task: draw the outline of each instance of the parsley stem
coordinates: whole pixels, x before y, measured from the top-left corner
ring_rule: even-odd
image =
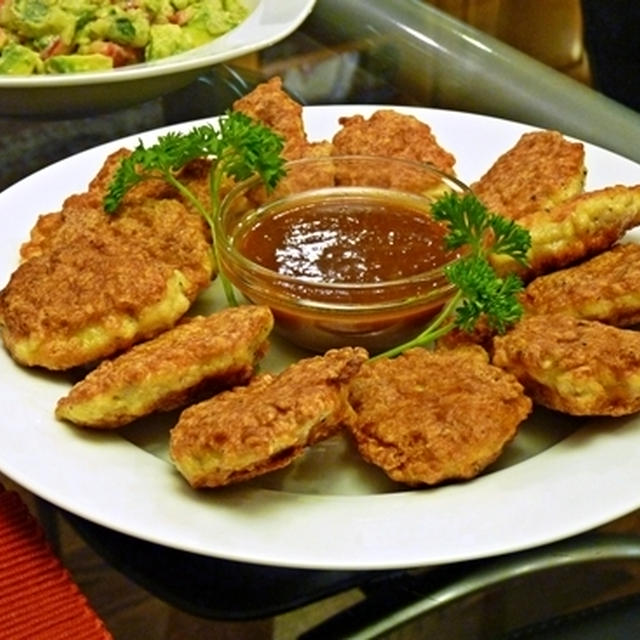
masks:
[[[213,170],[210,175],[210,183],[212,203],[212,210],[210,213],[187,187],[186,187],[170,172],[165,173],[166,180],[171,184],[193,205],[206,221],[212,235],[212,250],[217,270],[227,302],[231,306],[238,306],[237,300],[234,289],[228,279],[222,271],[220,266],[219,254],[215,240],[214,218],[219,214],[220,205],[219,190],[221,179],[221,172]]]
[[[454,327],[453,312],[462,298],[462,292],[458,289],[450,300],[446,303],[440,311],[426,328],[415,337],[406,342],[391,348],[384,352],[371,357],[371,360],[394,357],[411,348],[425,346],[434,342],[441,337],[449,332]]]
[[[239,305],[232,285],[221,267],[219,248],[215,238],[215,225],[214,221],[219,217],[221,207],[220,192],[223,174],[224,174],[224,164],[220,158],[216,163],[215,169],[210,172],[209,182],[210,188],[212,217],[208,218],[213,240],[213,251],[218,273],[228,305],[234,307]]]
[[[455,288],[455,293],[428,326],[417,337],[377,355],[373,359],[396,356],[410,348],[430,345],[456,327],[468,332],[472,331],[480,317],[486,317],[489,327],[501,333],[521,317],[522,307],[517,297],[522,288],[522,282],[514,273],[500,278],[493,268],[489,259],[491,255],[500,254],[506,255],[525,265],[531,242],[529,231],[514,222],[489,211],[477,197],[470,193],[462,195],[453,192],[444,195],[433,203],[431,211],[433,218],[449,225],[444,244],[450,249],[468,248],[466,253],[444,267],[444,271],[449,281]]]
[[[176,188],[194,207],[205,219],[211,228],[211,223],[210,216],[206,209],[202,204],[195,196],[190,189],[185,186],[175,177],[171,171],[168,171],[164,173],[166,181]]]

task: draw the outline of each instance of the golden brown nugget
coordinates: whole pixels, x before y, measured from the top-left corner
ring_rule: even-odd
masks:
[[[478,345],[433,352],[422,348],[413,349],[394,359],[374,360],[364,365],[351,384],[350,398],[357,417],[350,427],[360,453],[366,460],[383,469],[392,480],[414,486],[436,484],[451,480],[469,479],[477,475],[497,458],[516,434],[518,427],[531,411],[532,404],[515,377],[490,364],[487,353]]]
[[[121,148],[109,154],[96,174],[89,183],[87,192],[97,197],[101,201],[107,193],[111,182],[124,159],[132,154],[132,150],[127,148]],[[178,196],[177,190],[161,177],[157,179],[147,179],[133,186],[123,197],[123,202],[133,202],[141,199],[154,198],[158,199]]]
[[[522,295],[521,300],[525,313],[530,315],[562,312],[580,318],[596,320],[619,327],[631,326],[640,323],[640,244],[629,243],[619,245],[575,266],[560,270],[534,279],[526,288]]]
[[[232,106],[234,111],[239,111],[253,119],[262,123],[284,138],[285,143],[282,155],[289,161],[301,157],[301,151],[307,144],[307,136],[304,129],[302,113],[302,106],[292,98],[283,90],[281,78],[276,76],[267,81],[256,86],[251,92],[234,102]]]
[[[526,215],[542,211],[547,211],[556,205],[582,192],[586,175],[584,147],[581,143],[567,141],[558,131],[535,131],[522,135],[515,146],[502,155],[480,179],[471,185],[472,191],[491,211],[513,220],[518,220]]]
[[[196,210],[192,202],[173,186],[169,184],[163,176],[152,179],[148,178],[132,186],[122,197],[121,207],[150,199],[174,199],[179,201],[191,212],[201,219],[201,214]],[[190,190],[206,210],[211,207],[210,178],[211,160],[204,158],[198,158],[189,162],[176,172],[176,176],[182,184]],[[122,148],[109,155],[96,175],[90,182],[87,193],[93,196],[102,208],[103,200],[109,189],[111,182],[120,166],[122,161],[132,153],[131,149]]]
[[[332,138],[334,155],[367,155],[391,157],[431,164],[441,171],[449,175],[454,175],[455,157],[438,143],[429,125],[422,122],[413,116],[400,113],[391,109],[382,109],[373,113],[368,120],[361,115],[340,118],[341,129]],[[441,181],[436,177],[425,182],[423,172],[420,181],[416,183],[416,175],[410,172],[399,174],[396,169],[382,175],[377,167],[376,175],[364,177],[371,184],[377,184],[370,179],[375,176],[381,186],[391,186],[418,192],[430,192],[441,189]],[[338,182],[342,184],[356,184],[361,181],[360,173],[342,169],[338,175]]]
[[[131,154],[131,149],[121,148],[108,156],[90,183],[86,191],[67,196],[60,211],[40,215],[30,233],[30,239],[21,246],[21,258],[25,259],[39,255],[52,248],[55,244],[68,243],[70,235],[94,226],[112,222],[119,218],[107,214],[103,208],[103,201],[112,180],[123,159]],[[192,203],[183,201],[180,193],[162,178],[145,180],[132,187],[123,197],[123,204],[131,204],[143,202],[150,199],[161,199],[170,198],[182,201],[188,209]],[[186,167],[181,173],[181,180],[188,184],[191,172]],[[200,175],[198,183],[207,181]],[[198,196],[204,195],[199,189]]]
[[[617,243],[627,231],[640,223],[640,185],[628,186],[616,185],[578,195],[554,207],[550,211],[529,214],[519,219],[518,223],[531,233],[531,247],[528,253],[529,266],[525,269],[506,256],[492,256],[492,264],[499,273],[515,272],[528,279],[563,268],[602,252]]]
[[[438,142],[429,125],[419,120],[414,116],[401,113],[392,109],[380,109],[366,119],[361,115],[339,118],[341,129],[333,136],[334,155],[370,155],[402,158],[431,164],[446,173],[452,174],[454,170],[455,158],[453,154],[443,148]]]
[[[210,243],[210,231],[202,216],[193,209],[193,205],[176,190],[161,179],[144,180],[125,194],[121,205],[116,214],[107,214],[103,207],[103,200],[109,183],[122,158],[129,154],[129,150],[121,149],[108,157],[86,192],[71,195],[65,199],[61,210],[39,216],[31,231],[29,240],[22,245],[20,253],[23,260],[39,255],[61,244],[68,244],[80,235],[85,235],[85,241],[90,241],[86,234],[103,232],[99,228],[107,225],[124,233],[126,228],[133,229],[132,220],[138,220],[139,234],[151,236],[157,234],[159,244],[166,244],[167,239],[184,227],[186,232],[196,232]],[[181,170],[179,178],[205,205],[210,201],[208,178],[209,162],[197,160],[191,163]],[[180,210],[173,204],[174,222],[150,214],[157,200],[174,201],[182,205]],[[187,225],[183,224],[182,218],[188,213],[192,214]],[[196,256],[201,243],[200,239],[196,244]],[[175,220],[176,211],[181,219]]]
[[[362,348],[346,347],[329,351],[324,355],[304,359],[290,366],[277,376],[266,374],[255,379],[247,386],[224,392],[184,410],[170,435],[170,454],[177,468],[193,487],[215,487],[242,481],[288,465],[309,446],[332,435],[354,417],[348,401],[348,383],[368,356]]]
[[[150,259],[167,265],[174,270],[184,274],[186,281],[185,294],[192,302],[199,293],[210,285],[214,272],[214,263],[209,231],[202,217],[189,212],[183,204],[174,199],[147,199],[124,206],[109,222],[117,244],[132,243],[142,247]]]
[[[199,398],[247,382],[252,375],[256,365],[267,349],[267,339],[273,327],[273,318],[269,307],[246,305],[220,311],[210,316],[199,316],[187,319],[172,329],[151,340],[135,346],[116,358],[104,361],[71,389],[56,405],[56,417],[84,426],[102,428],[118,427],[157,411],[166,411],[181,407]]]
[[[109,222],[109,216],[103,211],[101,199],[95,193],[85,192],[66,197],[61,210],[39,216],[31,230],[29,240],[22,244],[20,251],[20,256],[23,261],[43,254],[60,245],[66,245],[77,240],[84,242],[91,242],[91,238],[95,235],[104,233],[104,228]]]
[[[112,220],[105,220],[104,213],[92,207],[91,197],[73,199],[75,210],[67,209],[69,220],[41,245],[41,250],[19,265],[0,295],[0,333],[11,355],[22,364],[58,370],[78,366],[108,356],[172,327],[184,314],[200,292],[209,285],[214,270],[210,245],[202,230],[201,221],[176,200],[148,200],[133,204]]]
[[[618,416],[640,411],[640,333],[607,325],[600,322],[580,319],[562,313],[527,317],[508,333],[494,339],[493,362],[516,376],[536,403],[557,411],[578,416],[601,415]]]
[[[87,246],[78,251],[76,246],[60,247],[41,256],[35,257],[20,265],[0,295],[0,329],[6,347],[16,361],[27,366],[40,366],[54,370],[69,369],[110,355],[171,326],[189,309],[190,300],[184,293],[187,283],[184,275],[165,264],[150,260],[146,252],[133,245],[123,245],[116,249],[110,244],[106,246]]]
[[[241,112],[269,127],[284,138],[283,158],[289,161],[329,156],[332,152],[332,144],[328,141],[310,142],[304,129],[302,105],[297,102],[283,90],[281,79],[276,76],[268,81],[260,84],[251,92],[234,102],[233,109]],[[278,183],[275,189],[267,196],[263,186],[259,186],[251,192],[250,199],[256,203],[262,203],[269,199],[275,199],[310,188],[333,186],[335,172],[330,162],[318,167],[288,167],[287,173]]]

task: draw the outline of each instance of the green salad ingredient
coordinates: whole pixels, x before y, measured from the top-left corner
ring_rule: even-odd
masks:
[[[166,57],[192,49],[226,33],[248,17],[248,10],[241,0],[0,0],[0,74],[22,75],[103,70]]]

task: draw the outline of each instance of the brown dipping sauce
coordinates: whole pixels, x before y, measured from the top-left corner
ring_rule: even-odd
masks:
[[[362,198],[355,207],[352,199],[348,205],[339,199],[304,201],[295,207],[266,215],[256,222],[237,239],[237,246],[241,253],[260,265],[284,275],[316,282],[347,284],[382,283],[426,273],[440,267],[456,257],[456,253],[445,249],[443,240],[446,233],[445,226],[432,219],[426,210],[412,206],[410,201],[377,200]],[[382,291],[376,289],[376,301]]]
[[[374,354],[415,336],[451,296],[451,286],[440,267],[457,257],[457,253],[445,250],[443,240],[447,228],[430,217],[430,200],[420,196],[381,189],[360,189],[358,196],[355,192],[293,196],[265,205],[243,220],[231,239],[236,250],[252,262],[268,269],[276,278],[252,274],[250,268],[234,271],[232,261],[227,274],[241,284],[253,283],[247,297],[251,302],[269,305],[274,313],[277,331],[288,340],[313,351],[322,352],[331,347],[360,344]]]

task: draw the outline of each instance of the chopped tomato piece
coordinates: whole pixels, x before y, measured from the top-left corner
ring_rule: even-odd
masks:
[[[114,67],[122,66],[139,62],[143,59],[143,51],[140,49],[122,45],[106,41],[98,41],[90,44],[86,50],[90,53],[98,53],[112,58]]]
[[[70,53],[71,49],[69,45],[62,41],[62,39],[58,37],[51,41],[40,53],[40,57],[45,60],[53,56],[66,54]]]

